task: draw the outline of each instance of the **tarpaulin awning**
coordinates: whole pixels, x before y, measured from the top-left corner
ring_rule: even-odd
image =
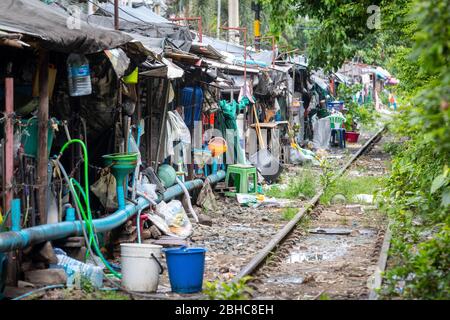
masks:
[[[64,12],[56,10],[50,6],[45,4],[38,0],[2,0],[0,3],[0,30],[12,33],[19,33],[37,40],[43,48],[50,50],[68,53],[94,53],[120,46],[130,41],[132,38],[118,31],[113,31],[91,26],[83,21],[72,21],[73,18]]]
[[[169,40],[173,44],[180,49],[189,52],[193,37],[193,33],[190,32],[188,27],[177,25],[162,17],[152,12],[150,15],[149,9],[143,6],[136,8],[121,5],[119,8],[119,30],[130,33],[142,35],[152,40],[154,44],[159,43],[163,49],[165,42]],[[105,5],[100,5],[98,10],[94,14],[87,17],[88,23],[106,28],[114,28],[114,7],[110,4]]]

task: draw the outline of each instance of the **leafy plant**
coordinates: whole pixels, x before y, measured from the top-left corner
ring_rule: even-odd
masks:
[[[362,89],[362,84],[356,84],[352,86],[342,86],[342,85],[338,87],[337,97],[339,101],[344,101],[347,111],[345,115],[346,119],[345,123],[347,128],[352,131],[356,130],[358,124],[368,126],[372,125],[375,121],[376,115],[373,103],[366,103],[359,105],[354,99],[355,95]]]
[[[324,193],[321,197],[320,202],[324,204],[330,204],[333,197],[337,194],[341,194],[349,201],[356,201],[355,195],[360,194],[375,194],[377,190],[381,189],[382,183],[381,179],[377,177],[370,176],[352,177],[347,176],[343,176],[338,178],[332,185],[325,189]]]
[[[292,220],[293,217],[298,213],[298,209],[294,208],[284,208],[282,212],[282,219],[288,221]]]
[[[202,292],[207,295],[210,300],[247,300],[251,297],[252,289],[246,283],[253,278],[249,276],[245,276],[236,282],[222,282],[217,280],[212,282],[207,281],[205,284],[206,288]]]
[[[325,158],[321,160],[320,164],[321,170],[322,168],[322,173],[320,176],[320,183],[323,190],[326,190],[332,186],[335,182],[336,172],[335,174],[334,168],[329,161]]]
[[[266,191],[266,195],[270,197],[274,197],[290,199],[297,199],[302,195],[308,198],[313,197],[316,192],[317,186],[317,180],[313,173],[309,170],[303,170],[297,177],[290,179],[288,184],[286,188],[282,189],[278,186],[271,187],[270,189]]]

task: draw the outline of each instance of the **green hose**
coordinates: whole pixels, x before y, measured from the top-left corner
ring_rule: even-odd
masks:
[[[82,140],[78,139],[72,139],[65,143],[61,149],[58,158],[60,158],[69,145],[74,143],[78,143],[82,146],[84,161],[84,191],[79,182],[72,178],[69,181],[70,187],[74,190],[74,186],[76,186],[80,192],[85,204],[84,208],[78,196],[75,192],[74,195],[76,201],[85,223],[86,223],[89,236],[89,243],[87,244],[89,247],[94,246],[95,251],[100,258],[104,264],[111,272],[114,276],[120,279],[121,278],[121,274],[115,271],[110,265],[104,257],[99,247],[95,237],[95,232],[93,226],[92,217],[92,213],[90,208],[90,204],[88,184],[88,155],[86,146]]]

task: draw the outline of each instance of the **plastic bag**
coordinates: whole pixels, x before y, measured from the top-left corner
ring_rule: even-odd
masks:
[[[116,209],[118,206],[117,202],[116,187],[116,181],[114,177],[111,173],[105,173],[107,174],[102,174],[100,178],[90,187],[91,190],[105,208],[108,210]]]
[[[149,183],[148,179],[144,176],[142,179],[141,183],[137,183],[137,185],[136,187],[138,192],[142,193],[149,198],[153,200],[156,200],[158,197],[157,193],[156,195],[156,190],[157,186],[154,184]]]
[[[331,131],[330,120],[327,118],[318,119],[315,115],[312,119],[313,133],[313,142],[314,148],[330,149],[329,148],[331,134]]]
[[[163,153],[165,158],[169,156],[175,156],[175,151],[173,143],[179,141],[181,142],[181,148],[183,152],[183,163],[189,163],[188,154],[189,147],[191,143],[191,137],[189,129],[181,117],[181,115],[177,112],[168,111],[167,116],[168,116],[166,124],[166,134],[164,148]],[[178,153],[180,150],[177,150]]]
[[[192,233],[192,225],[185,211],[181,202],[177,200],[173,200],[168,203],[161,201],[156,207],[156,213],[163,218],[168,226],[170,231],[180,237],[185,238],[189,237]]]
[[[300,147],[296,148],[291,147],[290,150],[290,161],[294,164],[302,164],[310,162],[314,165],[318,165],[320,164],[315,155],[312,151],[306,149],[298,148]]]

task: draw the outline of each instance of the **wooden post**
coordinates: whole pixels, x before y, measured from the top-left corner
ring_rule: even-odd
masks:
[[[4,156],[5,154],[4,165],[4,182],[3,191],[5,192],[4,205],[4,215],[11,209],[11,203],[13,196],[12,191],[13,169],[14,158],[13,151],[13,141],[14,137],[13,130],[13,121],[12,117],[14,110],[13,94],[14,90],[14,81],[12,77],[8,75],[5,79],[5,115],[6,119],[4,128],[5,134],[5,149]],[[10,225],[11,217],[6,222],[8,227]]]
[[[4,185],[3,190],[5,193],[5,198],[4,209],[5,215],[11,208],[11,204],[13,197],[13,191],[12,187],[14,164],[13,142],[14,138],[13,122],[14,104],[14,78],[10,75],[12,71],[12,64],[9,62],[7,69],[7,75],[5,79],[5,115],[6,119],[4,128],[5,132],[4,172]],[[6,284],[16,287],[18,279],[18,273],[17,252],[13,251],[8,253],[8,262],[6,270],[7,275],[6,278]],[[5,225],[11,228],[11,218],[12,214],[10,213]]]
[[[38,206],[40,220],[40,224],[46,223],[48,195],[47,185],[48,181],[48,137],[49,111],[48,71],[48,51],[41,49],[39,56],[39,98],[38,121],[38,148],[37,171]]]
[[[168,78],[166,81],[165,79],[164,89],[163,91],[165,95],[163,110],[161,123],[157,148],[155,163],[154,168],[154,170],[156,173],[159,165],[158,163],[160,155],[162,142],[164,133],[165,133],[166,127],[166,122],[168,109],[169,91],[170,81]]]

